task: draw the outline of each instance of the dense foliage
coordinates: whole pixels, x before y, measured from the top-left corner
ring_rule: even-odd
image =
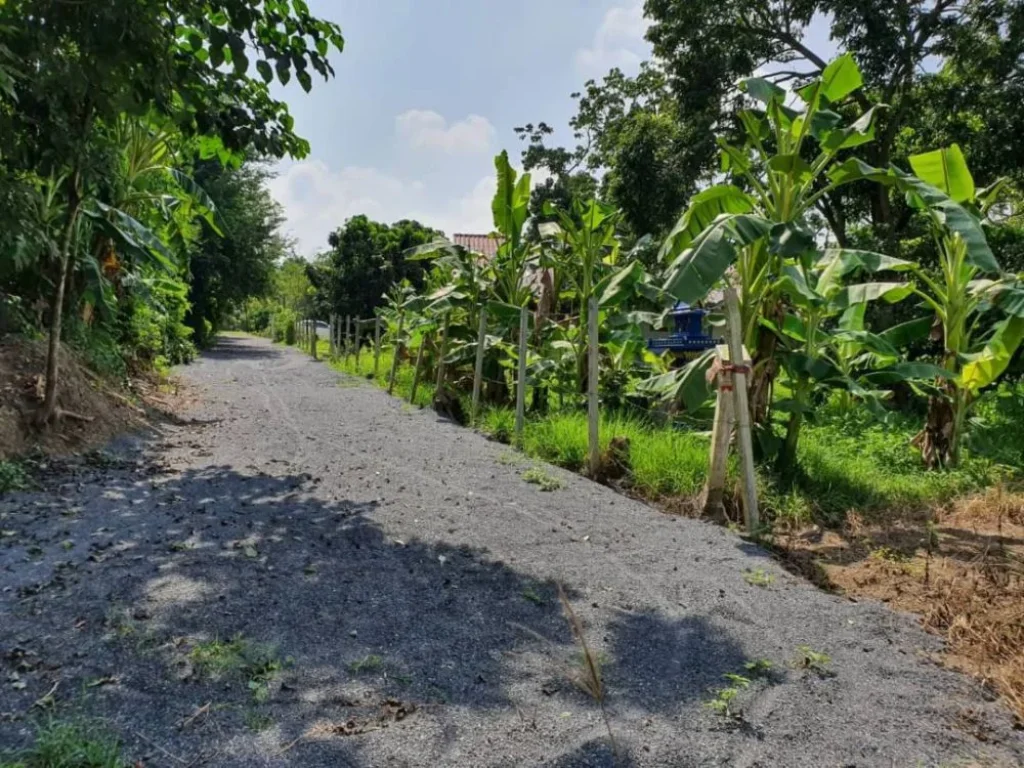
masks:
[[[263,244],[235,242],[219,253],[212,236],[235,238],[261,214],[263,228],[273,231],[275,213],[250,170],[222,179],[203,160],[238,169],[245,156],[305,156],[309,145],[295,133],[286,105],[270,96],[269,82],[296,79],[309,91],[312,71],[326,78],[333,73],[326,54],[344,45],[339,28],[312,16],[305,2],[222,0],[197,4],[186,0],[88,3],[53,0],[10,0],[0,4],[0,193],[4,201],[0,267],[4,279],[5,313],[49,332],[49,353],[40,425],[60,415],[57,405],[59,341],[66,336],[107,339],[105,359],[178,360],[188,358],[189,258],[195,249],[195,307],[190,319],[201,341],[230,303],[261,287],[269,254]],[[197,171],[226,205],[223,213],[193,174]],[[225,258],[252,259],[251,269],[226,264]],[[248,272],[254,283],[237,279]]]

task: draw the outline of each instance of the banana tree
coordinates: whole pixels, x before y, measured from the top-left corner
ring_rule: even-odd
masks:
[[[927,216],[940,265],[935,274],[921,268],[915,293],[933,314],[934,327],[941,330],[943,349],[941,364],[951,374],[940,381],[940,391],[931,396],[925,427],[914,440],[929,467],[957,465],[968,415],[981,390],[991,384],[1003,373],[1024,338],[1024,290],[1016,276],[1003,274],[985,238],[981,224],[1000,197],[1001,182],[985,190],[978,190],[959,146],[955,145],[909,158],[916,177],[896,173],[901,188],[906,191],[909,204]],[[927,326],[929,318],[922,318],[917,327]]]
[[[843,172],[848,165],[837,160],[839,154],[874,140],[876,106],[848,125],[833,108],[844,103],[863,83],[853,57],[847,54],[831,62],[819,77],[797,91],[802,110],[787,106],[787,92],[765,79],[751,78],[739,82],[740,90],[764,106],[761,110],[745,109],[738,114],[745,133],[745,143],[738,147],[720,138],[722,168],[737,184],[718,184],[695,196],[661,247],[661,258],[668,264],[664,289],[675,301],[700,302],[725,279],[740,288],[744,344],[753,354],[750,401],[754,423],[767,424],[773,383],[778,371],[777,335],[766,331],[765,323],[782,324],[787,305],[784,287],[791,270],[808,271],[819,259],[818,235],[808,216],[824,198],[846,184],[870,178],[870,173]]]
[[[587,332],[590,300],[597,292],[603,279],[615,271],[619,259],[620,245],[616,232],[620,216],[613,206],[593,199],[586,203],[574,201],[571,211],[557,209],[549,204],[545,206],[545,215],[557,217],[557,223],[542,224],[540,230],[545,246],[541,266],[554,270],[562,287],[561,295],[571,299],[578,313],[578,322],[565,327],[565,342],[571,344],[575,359],[577,392],[585,392],[586,384]]]

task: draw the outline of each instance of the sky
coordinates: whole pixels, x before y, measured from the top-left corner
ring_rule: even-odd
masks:
[[[616,65],[631,75],[650,54],[641,0],[518,0],[514,3],[491,0],[308,0],[314,15],[339,23],[347,42],[343,54],[331,54],[337,77],[326,83],[315,77],[312,92],[306,95],[296,84],[277,88],[275,95],[288,101],[298,132],[312,143],[308,158],[281,162],[269,187],[286,215],[285,232],[307,258],[326,248],[328,235],[358,213],[386,223],[411,218],[451,235],[457,232],[487,233],[492,229],[490,203],[494,190],[493,156],[505,148],[517,165],[523,145],[512,128],[541,120],[562,130],[561,139],[568,144],[567,124],[575,109],[570,94]],[[811,30],[812,37],[824,36],[823,29]]]

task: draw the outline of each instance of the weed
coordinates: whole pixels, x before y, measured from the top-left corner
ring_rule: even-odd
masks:
[[[512,450],[506,450],[497,459],[498,463],[504,466],[517,466],[525,461],[524,457],[519,453]]]
[[[713,690],[713,698],[706,702],[705,706],[724,717],[731,719],[737,718],[741,715],[734,703],[742,690],[750,687],[751,680],[741,675],[732,673],[728,673],[723,676],[731,685]]]
[[[744,668],[750,677],[755,678],[764,678],[768,677],[773,673],[774,665],[770,660],[764,659],[757,659],[744,664]]]
[[[887,546],[882,546],[871,551],[870,556],[872,559],[884,561],[896,564],[902,564],[908,562],[911,558],[905,553]]]
[[[548,492],[558,490],[564,487],[562,481],[558,478],[553,476],[541,467],[535,466],[527,470],[523,475],[523,479],[528,483],[538,485],[541,491]]]
[[[766,587],[770,586],[774,581],[774,575],[761,568],[749,569],[744,571],[744,580],[749,584],[753,586]]]
[[[349,663],[348,670],[354,674],[359,674],[367,672],[376,672],[382,669],[384,662],[380,656],[374,654],[370,654],[359,660]]]
[[[18,462],[6,460],[0,462],[0,495],[10,491],[23,490],[29,488],[30,484],[28,475],[25,470],[24,466]]]
[[[527,600],[537,605],[544,605],[545,601],[532,587],[526,587],[522,592],[522,596]]]
[[[277,657],[275,649],[271,646],[252,642],[239,634],[230,641],[226,642],[215,640],[196,643],[189,653],[189,660],[200,674],[216,679],[237,675],[243,678],[255,701],[262,702],[269,698],[271,682],[283,668],[288,659],[283,662]]]
[[[34,746],[21,752],[0,756],[0,768],[127,768],[128,763],[122,758],[119,742],[113,737],[104,733],[93,724],[81,722],[64,722],[53,720],[37,730]]]
[[[250,709],[245,712],[243,719],[244,725],[251,731],[258,733],[270,729],[274,724],[274,719],[267,714],[254,709]]]
[[[807,645],[799,645],[793,663],[796,668],[813,670],[822,677],[832,676],[834,673],[828,667],[832,660],[830,656],[823,652],[816,651]]]
[[[592,652],[586,640],[583,625],[574,611],[562,587],[559,583],[558,588],[558,596],[575,640],[581,649],[581,672],[571,676],[571,681],[598,703],[609,736],[609,740],[616,764],[618,761],[618,751],[605,704],[606,696],[602,674],[601,657]]]

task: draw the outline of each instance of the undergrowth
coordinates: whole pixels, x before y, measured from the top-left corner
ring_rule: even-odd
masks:
[[[767,518],[795,527],[811,524],[838,525],[852,511],[869,517],[924,510],[1019,475],[1024,459],[1024,434],[1015,426],[1024,420],[1024,400],[1019,386],[1003,385],[979,401],[965,458],[956,470],[927,471],[911,441],[920,428],[920,418],[895,412],[884,425],[862,409],[843,410],[837,401],[822,404],[804,429],[798,451],[799,471],[792,485],[782,488],[768,469],[759,466],[759,496]],[[638,415],[604,412],[600,427],[602,451],[614,437],[628,437],[631,470],[630,491],[650,500],[694,499],[702,492],[709,456],[709,433],[659,425]],[[527,457],[541,460],[579,472],[587,465],[587,418],[583,411],[557,410],[545,415],[528,415],[519,447]],[[354,358],[330,361],[333,368],[370,380],[386,389],[393,359],[393,350],[383,350],[375,377],[372,349],[363,350],[357,367]],[[483,407],[475,427],[493,439],[508,443],[514,442],[515,413],[512,407]],[[407,400],[412,389],[413,366],[404,360],[397,370],[394,395]],[[415,406],[428,407],[433,397],[433,381],[420,381]],[[730,458],[729,483],[738,484],[735,456]],[[329,345],[322,341],[320,355],[326,359]]]
[[[0,753],[0,768],[127,768],[128,764],[122,757],[119,741],[92,725],[80,722],[51,721],[37,729],[34,746],[19,752]]]

